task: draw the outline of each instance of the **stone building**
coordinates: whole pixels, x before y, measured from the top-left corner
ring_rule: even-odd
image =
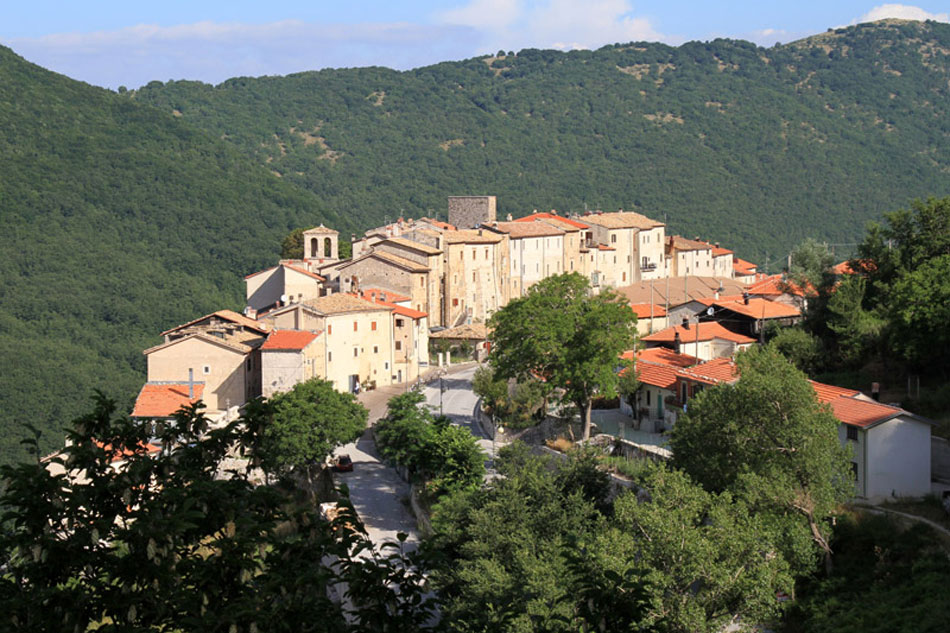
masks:
[[[533,222],[495,222],[484,226],[488,230],[508,236],[509,266],[508,272],[509,286],[509,299],[523,296],[528,288],[545,278],[564,272],[564,261],[566,232],[550,223],[537,221]]]
[[[623,286],[640,281],[664,277],[666,273],[664,260],[665,225],[636,212],[626,212],[621,211],[613,213],[596,213],[584,216],[579,220],[590,226],[591,244],[598,244],[614,250],[612,254],[602,257],[597,271],[602,286]]]
[[[261,354],[262,396],[269,397],[276,393],[288,391],[295,385],[317,377],[326,378],[325,357],[325,341],[320,332],[289,330],[273,330],[260,348]]]
[[[448,200],[448,223],[460,229],[470,229],[475,228],[482,224],[486,224],[496,220],[496,196],[450,196]]]

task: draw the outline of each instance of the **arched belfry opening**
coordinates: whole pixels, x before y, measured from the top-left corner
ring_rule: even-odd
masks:
[[[326,227],[322,225],[307,230],[303,233],[306,246],[304,256],[306,260],[337,260],[339,257],[338,252],[338,231]]]

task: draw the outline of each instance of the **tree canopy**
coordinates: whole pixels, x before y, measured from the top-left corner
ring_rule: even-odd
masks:
[[[565,399],[575,404],[581,413],[585,439],[589,438],[591,401],[596,395],[611,397],[616,395],[621,352],[634,348],[636,343],[636,317],[623,297],[609,290],[592,295],[589,282],[578,273],[568,273],[547,278],[532,286],[524,297],[514,299],[490,318],[492,347],[489,361],[497,377],[504,379],[515,378],[524,381],[538,377],[554,388],[563,390]]]
[[[730,492],[758,511],[771,514],[784,533],[783,546],[787,559],[800,572],[811,570],[816,550],[830,555],[828,519],[835,513],[838,505],[853,496],[854,488],[848,454],[838,440],[838,421],[827,407],[819,403],[806,377],[775,350],[767,347],[751,349],[740,354],[736,360],[740,379],[733,385],[719,385],[703,391],[690,402],[688,412],[678,418],[671,439],[673,463],[711,492]]]

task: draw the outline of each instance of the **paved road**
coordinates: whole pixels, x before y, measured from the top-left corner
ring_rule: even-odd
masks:
[[[478,398],[472,390],[472,378],[477,367],[473,366],[461,371],[447,375],[441,381],[445,388],[441,402],[442,413],[448,417],[453,423],[468,429],[477,440],[480,447],[486,455],[486,468],[490,465],[493,458],[493,442],[482,430],[475,420],[474,416]],[[439,380],[435,380],[428,384],[424,391],[428,404],[433,407],[434,413],[438,414],[440,410]],[[501,447],[500,442],[497,448]]]
[[[400,478],[394,469],[381,461],[371,432],[368,428],[360,439],[337,449],[335,455],[349,454],[355,464],[353,472],[335,474],[336,481],[349,487],[351,501],[362,520],[371,539],[377,546],[386,540],[395,540],[397,533],[403,532],[409,535],[407,542],[411,548],[418,544],[419,537],[415,519],[408,505],[409,485]],[[455,370],[444,378],[444,383],[448,389],[444,397],[445,411],[470,428],[477,437],[483,437],[476,424],[473,428],[471,415],[477,400],[470,390],[474,366]],[[405,391],[405,385],[380,388],[374,391],[361,393],[358,398],[369,410],[370,425],[386,414],[386,404],[392,396]],[[425,394],[437,407],[439,402],[438,380],[425,389]],[[481,443],[487,443],[486,454],[490,451],[491,440],[484,439]]]

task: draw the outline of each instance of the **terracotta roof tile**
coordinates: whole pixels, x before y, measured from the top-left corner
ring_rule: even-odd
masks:
[[[388,242],[410,249],[429,255],[441,254],[443,252],[440,249],[432,247],[426,244],[400,237],[390,237],[383,241]]]
[[[208,314],[181,325],[172,328],[161,333],[161,337],[196,324],[204,320],[214,317],[231,322],[262,333],[269,332],[269,326],[247,317],[234,311],[225,309]]]
[[[672,250],[681,251],[711,250],[712,246],[705,242],[693,240],[676,235],[667,237],[667,247]]]
[[[736,274],[743,276],[755,273],[757,268],[756,264],[734,256],[733,261],[733,268]]]
[[[750,298],[747,306],[743,299],[714,301],[712,305],[716,307],[726,309],[741,315],[757,319],[768,319],[791,318],[801,316],[800,310],[794,306],[755,297],[757,298]]]
[[[350,294],[339,293],[331,295],[303,301],[303,305],[307,306],[323,314],[327,315],[354,312],[362,312],[384,310],[391,310],[391,308],[358,298]]]
[[[735,363],[732,359],[726,358],[717,358],[697,365],[690,370],[696,374],[710,378],[720,382],[732,382],[738,378],[737,368]]]
[[[136,399],[132,413],[132,417],[150,418],[165,418],[172,417],[180,408],[193,404],[201,399],[204,389],[204,384],[194,384],[194,398],[189,398],[189,388],[188,383],[160,384],[152,383],[146,383],[142,388]]]
[[[319,336],[319,333],[295,330],[275,330],[269,336],[260,349],[264,351],[296,351],[303,350]]]
[[[402,295],[391,291],[379,288],[362,288],[356,295],[360,298],[370,301],[382,300],[394,303],[406,302],[412,299],[408,296]]]
[[[708,341],[716,338],[733,342],[739,344],[749,344],[754,343],[755,339],[735,333],[727,329],[717,322],[703,322],[696,324],[690,324],[690,328],[686,328],[681,325],[673,326],[642,338],[648,342],[671,343],[675,340],[675,333],[679,333],[682,342],[687,343],[695,341]]]
[[[661,304],[639,303],[630,306],[638,318],[650,318],[663,317],[667,314],[665,309]]]
[[[700,363],[699,358],[684,354],[679,354],[666,348],[660,347],[638,351],[637,358],[640,360],[682,368],[693,366]]]
[[[500,235],[489,230],[475,229],[463,229],[465,230],[445,231],[443,235],[447,244],[469,243],[500,243],[504,238]]]
[[[529,222],[537,220],[544,221],[554,224],[566,231],[571,232],[589,229],[589,226],[579,221],[552,213],[532,213],[534,214],[513,220],[516,222]]]
[[[484,340],[488,337],[489,331],[485,324],[477,323],[463,325],[440,331],[430,333],[429,338],[450,338],[480,340]]]

